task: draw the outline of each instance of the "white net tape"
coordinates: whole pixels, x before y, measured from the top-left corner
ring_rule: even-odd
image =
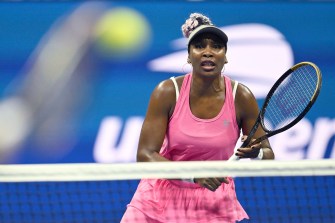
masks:
[[[152,178],[163,178],[170,179],[196,177],[213,177],[232,176],[236,177],[265,176],[312,176],[316,175],[320,176],[335,175],[335,160],[328,159],[324,160],[311,160],[289,161],[272,161],[274,160],[229,162],[225,161],[206,161],[178,162],[132,163],[108,164],[89,163],[71,164],[44,164],[10,165],[0,165],[0,182],[13,182],[46,181],[75,181],[118,180]]]

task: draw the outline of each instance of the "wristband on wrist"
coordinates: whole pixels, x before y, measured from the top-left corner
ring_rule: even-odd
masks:
[[[262,160],[263,159],[264,151],[263,153],[263,149],[262,147],[259,151],[259,153],[257,157],[252,159],[256,160]]]

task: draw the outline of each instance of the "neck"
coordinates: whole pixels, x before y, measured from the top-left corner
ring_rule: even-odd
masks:
[[[220,76],[213,78],[207,77],[201,78],[193,76],[192,81],[191,89],[193,93],[200,95],[208,95],[215,94],[219,92],[224,91],[224,86],[222,82],[223,79],[220,74]]]

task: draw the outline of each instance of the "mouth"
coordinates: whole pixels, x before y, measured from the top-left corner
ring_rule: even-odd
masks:
[[[208,70],[212,70],[214,69],[216,64],[212,61],[208,60],[204,61],[202,61],[200,65],[202,65],[200,66],[204,68],[202,69]]]

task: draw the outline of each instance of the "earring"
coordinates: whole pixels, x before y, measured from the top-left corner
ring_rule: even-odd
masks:
[[[182,68],[182,72],[184,73],[188,73],[192,71],[192,65],[191,67],[190,63],[185,63]],[[187,66],[188,65],[190,66]]]

